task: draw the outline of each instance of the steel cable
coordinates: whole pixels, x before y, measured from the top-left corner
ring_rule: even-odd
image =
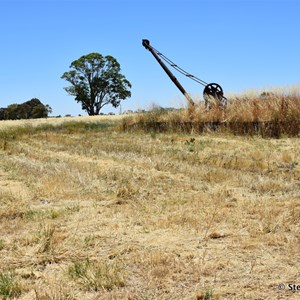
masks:
[[[193,75],[189,73],[180,67],[168,58],[163,54],[156,49],[154,47],[150,46],[156,53],[159,56],[167,63],[176,70],[180,73],[188,77],[198,83],[204,86],[206,86],[208,83]]]

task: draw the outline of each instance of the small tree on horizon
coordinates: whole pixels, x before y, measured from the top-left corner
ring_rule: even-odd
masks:
[[[81,56],[78,60],[73,61],[70,66],[71,70],[65,73],[60,77],[71,83],[71,86],[64,88],[68,94],[75,96],[75,100],[81,103],[83,109],[90,115],[99,115],[101,109],[106,105],[110,104],[115,108],[119,106],[121,101],[131,96],[130,87],[131,89],[131,83],[126,79],[124,75],[120,74],[120,65],[114,57],[108,55],[104,57],[98,53],[89,53],[91,54]]]

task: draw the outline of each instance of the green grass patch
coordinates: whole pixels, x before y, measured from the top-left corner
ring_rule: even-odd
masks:
[[[21,295],[21,291],[22,291],[20,283],[17,278],[13,272],[0,272],[0,293],[1,299],[6,299],[15,298]]]
[[[74,280],[84,287],[89,290],[98,291],[103,290],[101,289],[111,290],[115,287],[120,287],[124,286],[124,270],[120,262],[116,261],[108,262],[93,262],[87,259],[88,260],[74,262],[69,266],[68,271],[68,275]]]

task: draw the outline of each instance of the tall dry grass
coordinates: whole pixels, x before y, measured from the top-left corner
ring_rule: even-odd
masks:
[[[295,88],[286,90],[284,89],[274,89],[269,92],[250,92],[239,95],[231,95],[226,108],[222,108],[217,103],[213,103],[210,109],[206,109],[203,102],[199,101],[195,106],[175,111],[167,111],[155,109],[145,114],[134,116],[124,119],[122,125],[124,130],[129,130],[133,128],[137,128],[149,131],[153,130],[160,131],[179,131],[192,132],[215,131],[225,131],[240,135],[257,134],[266,137],[279,137],[283,135],[296,136],[300,133],[300,91]]]

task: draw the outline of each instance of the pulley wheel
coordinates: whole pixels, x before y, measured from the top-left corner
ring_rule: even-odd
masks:
[[[219,84],[215,83],[210,83],[205,86],[203,93],[204,99],[207,96],[212,97],[219,100],[223,97],[223,92],[222,88]]]
[[[216,102],[223,107],[224,106],[226,106],[227,100],[223,95],[223,91],[222,87],[219,84],[215,83],[210,83],[206,85],[203,92],[203,97],[205,101],[205,107],[207,108],[211,108],[213,102],[217,101]]]

